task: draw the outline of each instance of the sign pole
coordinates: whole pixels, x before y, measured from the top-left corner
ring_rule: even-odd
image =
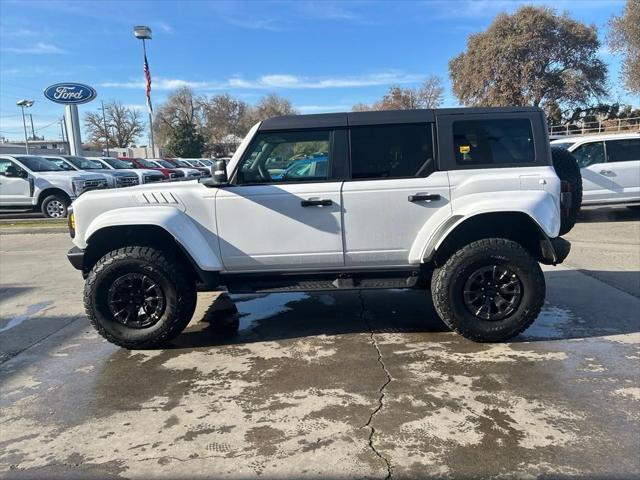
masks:
[[[67,104],[65,107],[65,121],[70,151],[70,155],[82,156],[82,147],[80,131],[79,117],[77,105],[73,104]]]

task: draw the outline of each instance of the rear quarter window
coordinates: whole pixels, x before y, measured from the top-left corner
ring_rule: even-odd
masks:
[[[530,121],[524,118],[512,118],[508,119],[467,120],[454,121],[452,126],[453,132],[454,153],[456,164],[462,166],[497,166],[509,164],[527,164],[535,161],[535,151],[532,127]]]
[[[606,140],[607,161],[610,162],[640,161],[640,138],[631,138],[630,139]]]

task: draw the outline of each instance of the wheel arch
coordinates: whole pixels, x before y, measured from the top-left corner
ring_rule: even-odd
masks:
[[[36,206],[38,209],[42,207],[42,203],[49,195],[60,195],[66,199],[69,206],[71,203],[71,199],[67,192],[62,189],[58,187],[47,187],[38,193],[37,201]]]
[[[143,246],[155,248],[169,252],[183,262],[194,279],[210,288],[214,288],[218,283],[218,272],[207,271],[202,269],[189,251],[171,233],[161,226],[150,224],[144,225],[116,225],[103,227],[97,230],[88,238],[83,259],[83,273],[87,274],[103,255],[115,249],[130,246]]]
[[[485,238],[505,238],[515,241],[524,247],[534,258],[543,263],[553,263],[549,251],[549,238],[540,225],[527,213],[521,211],[482,212],[468,217],[458,216],[453,216],[443,224],[430,243],[425,249],[423,259],[425,263],[432,263],[436,266],[441,266],[456,251],[468,243]]]

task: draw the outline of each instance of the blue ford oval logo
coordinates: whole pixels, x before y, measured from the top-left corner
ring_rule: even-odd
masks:
[[[60,83],[49,86],[43,91],[46,98],[54,102],[62,104],[80,104],[89,102],[97,96],[97,92],[93,88],[83,84],[75,83]]]

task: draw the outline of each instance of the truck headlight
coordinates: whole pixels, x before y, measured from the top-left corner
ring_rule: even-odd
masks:
[[[76,228],[75,221],[75,216],[73,210],[72,206],[68,207],[68,227],[71,238],[75,237]]]
[[[77,197],[78,196],[84,191],[85,185],[84,180],[82,179],[73,179],[72,182],[73,190]]]

